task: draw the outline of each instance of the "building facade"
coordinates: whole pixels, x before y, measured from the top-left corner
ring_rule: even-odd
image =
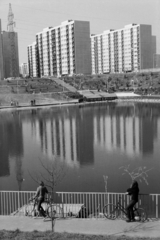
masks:
[[[18,34],[15,32],[14,31],[15,22],[13,21],[14,17],[14,15],[12,12],[11,4],[9,4],[9,10],[8,19],[7,30],[9,31],[2,31],[1,28],[1,19],[0,22],[0,80],[3,80],[4,78],[13,77],[19,77],[19,61],[18,42]]]
[[[20,74],[24,77],[28,76],[28,72],[29,74],[28,69],[28,64],[26,63],[22,63],[20,66]]]
[[[19,77],[19,60],[18,43],[18,34],[15,32],[7,32],[3,31],[2,34],[3,48],[3,52],[4,70],[4,78],[13,77]]]
[[[1,18],[0,21],[0,80],[3,80],[4,79],[4,75],[3,60],[3,55],[2,40],[2,36],[1,31],[2,33],[1,26]]]
[[[28,64],[29,76],[31,77],[35,77],[39,76],[38,72],[37,61],[38,63],[37,58],[37,47],[36,42],[33,42],[32,44],[28,46]]]
[[[91,74],[91,60],[90,37],[90,26],[89,22],[85,21],[80,21],[68,20],[60,24],[62,25],[55,27],[50,27],[46,28],[41,32],[36,34],[36,42],[37,50],[35,55],[36,61],[37,70],[37,74],[39,77],[46,76],[60,76],[78,74]],[[29,65],[32,65],[32,60],[29,54],[29,45],[28,48],[28,57]]]
[[[160,54],[154,54],[153,59],[153,68],[160,68]]]
[[[153,54],[152,52],[154,48],[154,42],[152,38],[151,25],[132,24],[126,25],[123,29],[115,30],[109,30],[105,31],[101,34],[95,35],[91,35],[91,54],[92,70],[92,74],[114,73],[119,72],[124,72],[137,71],[143,69],[152,68],[153,64]]]

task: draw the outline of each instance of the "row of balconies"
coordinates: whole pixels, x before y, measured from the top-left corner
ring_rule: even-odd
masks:
[[[95,66],[92,65],[93,70],[94,69],[98,69],[97,70],[103,69],[107,70],[106,69],[112,70],[110,69],[114,69],[119,70],[120,68],[124,69],[128,67],[129,68],[135,69],[133,68],[138,66],[134,66],[133,64],[131,65],[122,64],[116,65],[116,64],[102,65],[104,64]]]
[[[101,61],[97,61],[96,57],[95,59],[92,59],[92,63],[98,62],[96,63],[99,64],[97,63],[106,64],[108,63],[109,64],[113,63],[111,64],[122,63],[131,63],[135,64],[139,63],[139,59],[134,60],[136,59],[127,59],[129,60],[122,58],[108,59],[104,61],[104,59],[101,59]]]

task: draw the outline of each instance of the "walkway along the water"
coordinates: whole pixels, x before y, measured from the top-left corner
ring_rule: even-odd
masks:
[[[4,105],[0,105],[0,110],[18,110],[31,109],[52,107],[56,106],[59,107],[67,105],[73,105],[77,104],[81,105],[92,104],[103,102],[114,101],[118,102],[121,101],[129,102],[130,101],[154,103],[160,103],[160,96],[143,96],[135,94],[132,92],[118,92],[113,94],[109,94],[105,92],[99,92],[93,93],[93,91],[87,91],[89,90],[82,92],[81,90],[80,92],[84,97],[83,101],[79,100],[80,99],[66,100],[62,100],[50,99],[46,99],[40,102],[36,102],[35,105],[31,105],[31,103],[30,102],[23,104],[25,103],[20,103],[16,106]]]
[[[128,223],[122,220],[95,219],[84,220],[68,218],[66,219],[60,219],[56,220],[54,230],[61,233],[66,232],[71,233],[88,234],[99,235],[122,236],[127,236],[136,238],[137,237],[143,237],[141,238],[149,237],[152,239],[156,238],[160,238],[160,221],[155,221],[140,223],[142,222],[134,222]],[[44,231],[51,230],[51,221],[44,222],[42,218],[36,219],[30,217],[0,216],[0,230],[14,230],[18,229],[21,231],[30,232],[35,230],[40,231]]]
[[[105,92],[92,91],[88,91],[88,90],[86,91],[80,91],[80,92],[84,97],[84,98],[89,100],[87,101],[79,101],[79,99],[72,99],[74,100],[69,99],[68,102],[66,99],[64,102],[64,100],[48,99],[44,99],[43,101],[39,101],[32,105],[31,102],[25,103],[20,103],[19,101],[18,105],[14,106],[8,105],[0,105],[0,110],[8,109],[9,110],[16,109],[21,110],[19,109],[33,108],[33,109],[37,108],[57,106],[67,105],[80,104],[93,103],[101,101],[102,102],[107,102],[107,100],[115,100],[119,98],[119,93],[110,94]],[[120,97],[120,98],[129,97],[133,99],[133,96],[135,99],[138,95],[133,94],[135,93],[126,93],[122,94],[121,92]]]

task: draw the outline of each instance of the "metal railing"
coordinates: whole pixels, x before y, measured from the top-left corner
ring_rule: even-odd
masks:
[[[107,203],[111,203],[116,204],[121,196],[121,203],[125,208],[129,202],[129,198],[126,194],[122,193],[118,193],[92,192],[57,192],[54,196],[54,202],[57,203],[62,204],[63,207],[67,209],[67,210],[64,209],[65,212],[68,211],[68,213],[72,215],[73,212],[78,211],[76,215],[83,218],[90,217],[99,217],[103,216],[103,208]],[[0,191],[0,215],[9,215],[28,204],[28,200],[37,192],[34,191]],[[149,218],[160,218],[160,194],[139,194],[139,201],[137,206],[144,208],[147,212]],[[80,211],[79,209],[79,205],[85,206]]]
[[[28,199],[32,197],[37,192],[31,191],[0,191],[0,215],[9,215],[14,212],[21,208],[23,206],[28,203]]]
[[[63,204],[82,204],[86,207],[88,216],[101,216],[101,213],[103,213],[103,208],[106,204],[111,203],[115,204],[119,201],[119,197],[121,202],[121,203],[125,208],[129,202],[129,196],[123,193],[107,193],[101,192],[103,193],[96,192],[98,193],[89,192],[91,193],[77,192],[72,193],[70,192],[57,192],[58,196],[60,197]],[[137,207],[143,208],[147,211],[148,218],[159,218],[160,216],[160,194],[140,194],[139,196],[139,200],[137,204]]]

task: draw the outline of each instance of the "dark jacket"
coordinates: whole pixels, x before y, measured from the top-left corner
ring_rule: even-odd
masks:
[[[131,188],[127,189],[128,194],[131,195],[131,199],[136,201],[137,203],[138,201],[139,189],[137,181],[134,181]]]
[[[46,187],[44,186],[39,186],[37,189],[37,191],[35,197],[36,199],[37,197],[40,201],[40,199],[44,199],[46,193],[48,193],[48,191]]]

